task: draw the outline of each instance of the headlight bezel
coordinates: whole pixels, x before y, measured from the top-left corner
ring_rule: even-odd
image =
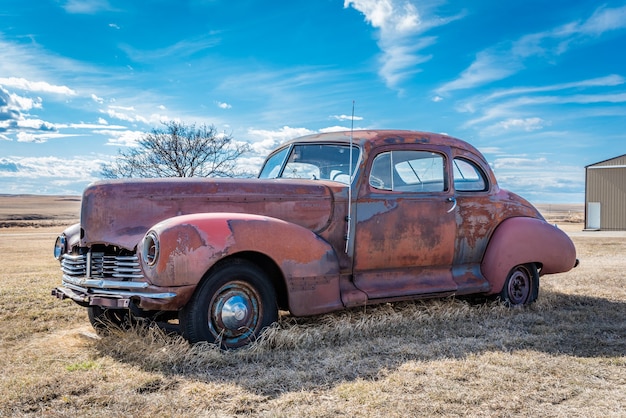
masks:
[[[151,267],[157,264],[159,258],[160,252],[160,246],[158,234],[154,231],[149,231],[145,236],[143,240],[142,247],[142,260],[147,266]]]
[[[53,254],[55,258],[55,259],[60,260],[67,250],[67,238],[65,234],[60,234],[57,238],[54,245]]]

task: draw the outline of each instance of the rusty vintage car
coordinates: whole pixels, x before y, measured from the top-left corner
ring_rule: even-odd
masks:
[[[90,185],[82,196],[81,223],[68,228],[57,238],[54,251],[63,272],[62,285],[51,292],[58,298],[68,298],[88,308],[89,317],[96,330],[104,324],[121,326],[134,318],[177,320],[182,334],[191,342],[210,341],[229,349],[246,345],[277,319],[279,310],[289,311],[294,316],[309,316],[362,305],[409,299],[469,295],[497,297],[510,306],[525,305],[537,300],[540,275],[570,271],[578,263],[575,247],[566,234],[546,221],[528,201],[499,187],[486,159],[470,144],[448,136],[422,132],[383,130],[318,134],[292,140],[268,156],[257,179],[156,179],[103,181]]]

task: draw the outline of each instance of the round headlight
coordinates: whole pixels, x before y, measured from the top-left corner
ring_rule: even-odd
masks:
[[[54,247],[54,257],[58,260],[60,260],[62,255],[65,253],[66,249],[67,240],[65,235],[61,235],[57,237]]]
[[[159,254],[159,242],[157,233],[151,230],[144,238],[142,256],[143,260],[147,265],[152,266],[157,262]]]

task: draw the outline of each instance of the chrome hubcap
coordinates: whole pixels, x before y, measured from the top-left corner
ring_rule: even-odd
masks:
[[[219,340],[226,341],[230,344],[235,344],[241,341],[250,339],[260,326],[261,309],[260,304],[260,297],[255,288],[243,281],[232,281],[221,287],[216,293],[211,302],[209,310],[208,326],[212,334]]]
[[[245,320],[248,315],[249,309],[245,299],[239,295],[231,297],[224,303],[221,314],[223,324],[228,328],[235,331],[245,324]]]

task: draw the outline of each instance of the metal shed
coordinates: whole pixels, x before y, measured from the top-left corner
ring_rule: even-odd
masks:
[[[585,195],[585,228],[592,230],[626,230],[626,154],[586,166]]]

